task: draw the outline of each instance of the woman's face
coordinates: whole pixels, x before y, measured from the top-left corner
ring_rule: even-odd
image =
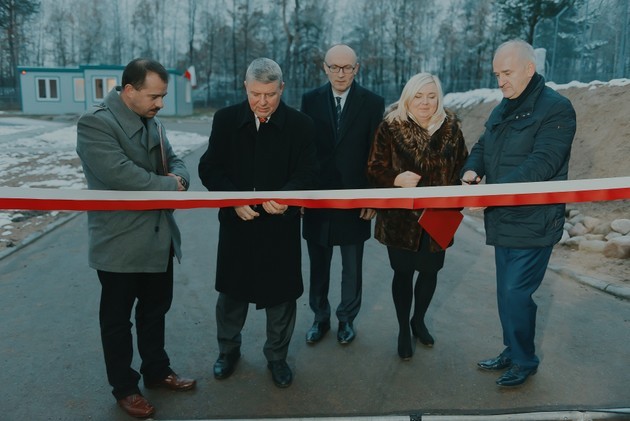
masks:
[[[431,82],[423,86],[410,101],[409,110],[421,125],[425,126],[437,110],[439,96],[437,86],[435,83]]]

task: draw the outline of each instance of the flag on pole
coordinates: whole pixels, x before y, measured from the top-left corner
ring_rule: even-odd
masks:
[[[195,71],[195,67],[192,65],[184,72],[184,77],[188,79],[191,83],[192,88],[195,88],[197,85],[196,75]]]

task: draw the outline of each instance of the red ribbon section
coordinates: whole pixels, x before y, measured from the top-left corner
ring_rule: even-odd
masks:
[[[76,211],[105,210],[140,210],[214,208],[259,204],[270,199],[283,204],[313,208],[335,208],[339,209],[362,208],[401,208],[405,209],[509,206],[606,201],[630,199],[630,177],[616,177],[614,178],[545,182],[462,186],[345,190],[255,192],[175,192],[45,189],[0,187],[0,210],[53,210]]]

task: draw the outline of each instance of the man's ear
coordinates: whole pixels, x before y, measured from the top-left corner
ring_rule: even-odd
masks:
[[[535,63],[531,62],[530,61],[527,65],[526,70],[528,77],[533,77],[533,76],[536,71]]]
[[[126,93],[124,94],[129,94],[136,90],[135,89],[132,84],[127,84],[122,87],[122,92]]]

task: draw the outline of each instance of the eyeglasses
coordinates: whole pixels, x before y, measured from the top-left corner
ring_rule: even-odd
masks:
[[[331,73],[337,73],[341,72],[345,74],[349,74],[353,72],[357,66],[357,63],[353,66],[349,65],[343,66],[343,67],[335,65],[330,65],[327,63],[325,63]]]

